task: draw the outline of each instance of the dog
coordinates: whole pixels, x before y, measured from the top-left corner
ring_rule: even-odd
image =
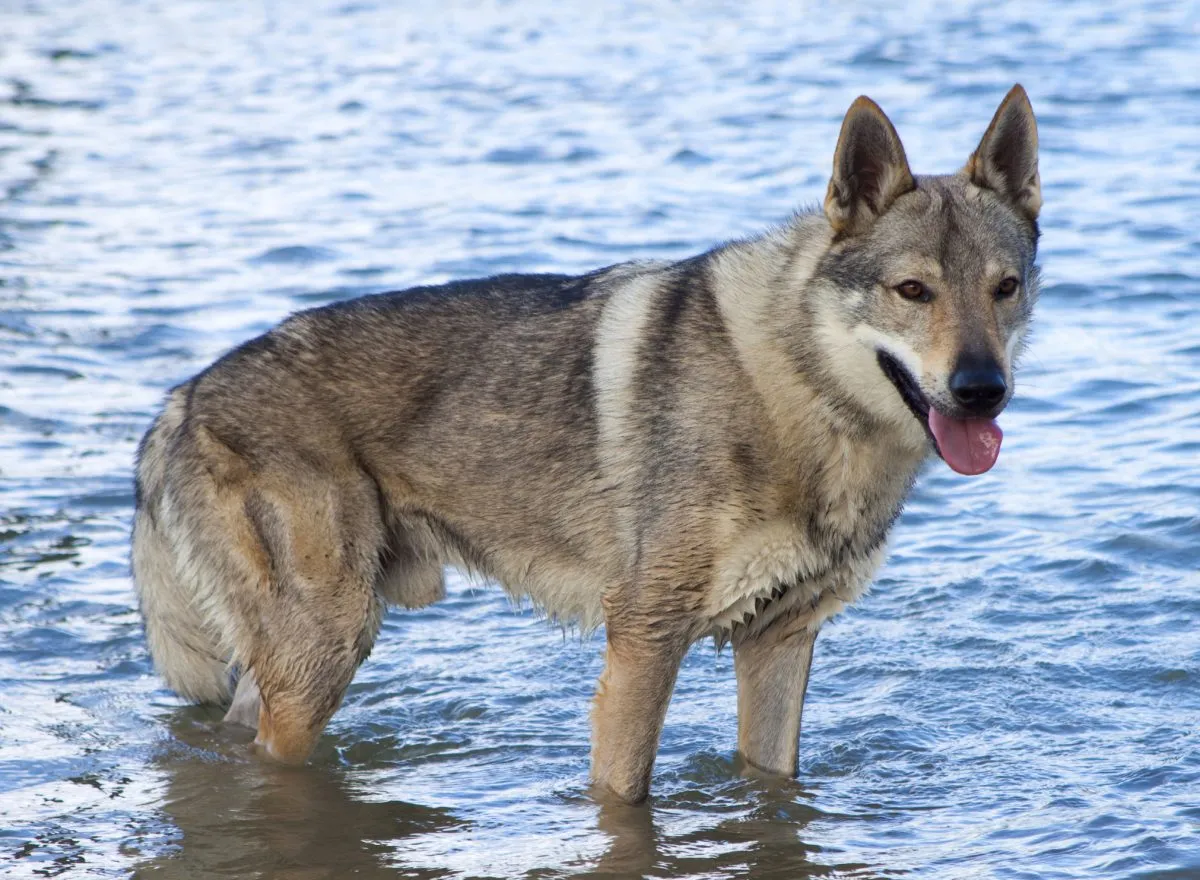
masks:
[[[738,749],[747,764],[772,774],[796,775],[802,710],[816,636],[822,622],[862,596],[885,555],[885,541],[923,463],[935,454],[963,475],[985,472],[997,460],[1002,434],[993,419],[1005,408],[1038,292],[1036,256],[1041,199],[1035,116],[1019,84],[1008,93],[964,168],[951,175],[914,177],[893,124],[870,98],[858,97],[843,120],[824,203],[759,237],[728,243],[681,262],[627,262],[580,276],[514,274],[367,296],[297,313],[172,390],[138,450],[132,568],[150,653],[169,686],[188,700],[229,705],[227,719],[257,728],[256,749],[281,762],[304,763],[372,645],[387,606],[418,608],[441,599],[447,564],[486,577],[560,621],[606,630],[606,655],[593,710],[592,779],[597,792],[629,802],[644,800],[676,673],[690,644],[708,635],[732,644],[737,685]]]

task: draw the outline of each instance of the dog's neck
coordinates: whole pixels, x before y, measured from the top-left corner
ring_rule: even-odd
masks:
[[[797,445],[811,450],[815,437],[841,451],[847,443],[874,457],[882,457],[891,469],[913,474],[930,451],[919,433],[884,430],[841,386],[837,375],[821,375],[827,371],[817,335],[821,318],[820,291],[812,291],[810,282],[819,262],[832,243],[833,231],[823,215],[815,212],[796,216],[789,225],[755,239],[735,243],[713,253],[711,265],[719,307],[740,361],[762,401],[783,452]]]

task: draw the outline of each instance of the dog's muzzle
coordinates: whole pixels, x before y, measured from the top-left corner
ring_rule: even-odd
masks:
[[[980,474],[990,469],[997,459],[1003,434],[999,427],[991,417],[1002,407],[1008,390],[1003,375],[994,361],[962,358],[950,381],[951,393],[962,412],[948,415],[933,407],[921,390],[915,378],[895,357],[882,350],[877,350],[877,360],[882,371],[921,424],[939,456],[956,472],[966,475]]]

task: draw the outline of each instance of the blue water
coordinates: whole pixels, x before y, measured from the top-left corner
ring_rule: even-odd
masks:
[[[23,2],[0,3],[0,872],[14,876],[277,877],[665,877],[1200,878],[1200,5],[918,3],[901,10],[760,3],[730,5],[381,3]],[[738,771],[731,657],[704,643],[690,654],[669,716],[649,806],[601,813],[586,793],[589,706],[603,643],[563,634],[489,590],[452,579],[450,600],[418,613],[394,614],[308,768],[287,771],[249,758],[247,737],[163,690],[149,663],[127,573],[133,450],[166,388],[295,309],[371,291],[508,270],[582,270],[630,257],[679,257],[757,230],[822,197],[841,114],[864,91],[890,112],[918,172],[959,168],[1014,80],[1026,85],[1041,122],[1045,293],[997,468],[971,480],[931,465],[895,532],[890,559],[869,597],[827,627],[818,642],[797,782],[748,779]]]

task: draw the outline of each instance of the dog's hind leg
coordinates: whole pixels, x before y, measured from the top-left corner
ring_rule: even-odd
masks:
[[[737,682],[738,724],[738,748],[744,759],[754,767],[772,774],[795,776],[798,769],[799,740],[803,706],[816,635],[807,625],[810,616],[784,615],[759,633],[734,639],[734,659]]]
[[[308,757],[326,723],[339,705],[356,670],[371,648],[382,618],[384,604],[376,589],[385,535],[373,492],[349,479],[335,483],[324,475],[308,474],[303,478],[271,483],[264,479],[246,495],[245,509],[268,562],[262,586],[240,613],[243,620],[251,621],[252,639],[238,647],[237,659],[257,687],[259,700],[256,743],[271,757],[287,763],[301,763]]]

